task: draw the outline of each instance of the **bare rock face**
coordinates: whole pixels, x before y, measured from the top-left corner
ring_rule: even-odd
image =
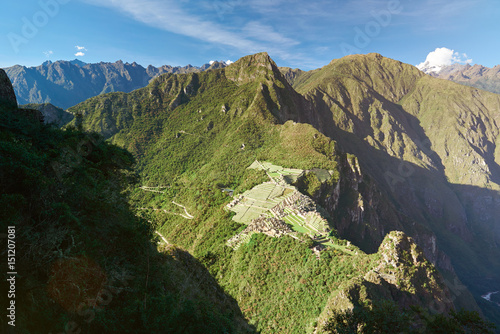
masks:
[[[459,64],[453,64],[443,68],[437,73],[431,73],[431,75],[438,78],[452,81],[461,84],[481,89],[495,93],[500,93],[500,65],[490,68],[477,64],[472,66],[468,64],[463,65]]]
[[[8,104],[17,106],[17,102],[13,87],[7,75],[4,70],[0,69],[0,103],[6,103]]]

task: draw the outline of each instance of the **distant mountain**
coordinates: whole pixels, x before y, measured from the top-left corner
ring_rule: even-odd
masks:
[[[63,131],[35,123],[43,131],[34,131],[15,122],[1,122],[0,155],[1,222],[16,221],[23,263],[19,270],[29,274],[19,278],[19,319],[43,319],[20,332],[60,331],[66,318],[83,322],[83,311],[94,311],[94,307],[79,309],[80,300],[99,299],[100,286],[116,289],[110,282],[88,287],[102,272],[89,265],[81,284],[71,276],[82,254],[104,267],[111,283],[124,270],[133,276],[128,288],[93,321],[84,324],[86,333],[240,333],[245,330],[263,333],[339,333],[335,328],[350,320],[342,313],[390,300],[394,307],[388,316],[375,311],[374,318],[383,318],[384,328],[354,324],[351,328],[380,328],[379,333],[405,332],[405,327],[394,328],[395,319],[416,305],[421,316],[405,326],[425,333],[438,327],[447,333],[442,316],[455,307],[479,310],[500,324],[500,308],[480,296],[498,290],[500,267],[500,168],[499,95],[429,77],[412,66],[374,54],[349,56],[309,72],[279,68],[265,52],[243,58],[225,68],[197,73],[160,75],[145,87],[129,93],[117,92],[93,97],[69,109],[77,118]],[[156,234],[163,240],[162,257],[146,242]],[[428,316],[419,310],[437,313],[434,325],[424,329]],[[119,145],[135,156],[137,175],[131,169],[132,155],[111,145]],[[5,119],[26,113],[19,110],[0,114]],[[177,272],[175,259],[186,260]],[[191,255],[175,249],[187,249]],[[84,134],[78,128],[94,133]]]
[[[76,59],[71,61],[58,61],[54,62],[48,61],[39,66],[33,67],[28,67],[17,65],[4,69],[13,85],[19,104],[38,103],[50,103],[56,106],[66,109],[79,103],[89,98],[100,94],[118,91],[129,92],[147,85],[152,78],[164,73],[190,73],[225,67],[226,62],[212,62],[199,67],[189,65],[182,67],[175,67],[167,65],[156,67],[151,65],[146,68],[136,63],[125,63],[121,60],[114,63],[104,62],[89,64]]]
[[[70,113],[49,103],[38,104],[30,103],[31,104],[21,105],[20,108],[31,109],[39,110],[42,114],[44,118],[45,123],[51,124],[55,124],[56,126],[61,127],[65,125],[71,121],[75,117]]]
[[[65,131],[41,124],[28,109],[19,109],[12,102],[13,89],[4,71],[0,69],[0,164],[0,231],[17,233],[15,240],[17,259],[13,254],[9,259],[11,267],[24,274],[15,277],[15,293],[9,294],[11,309],[17,305],[15,317],[0,317],[0,333],[9,333],[8,328],[15,326],[15,333],[59,333],[70,327],[82,333],[255,333],[254,327],[247,323],[237,302],[217,282],[203,264],[188,253],[164,239],[160,241],[147,219],[141,218],[129,206],[125,189],[133,184],[134,178],[130,176],[133,160],[130,154],[92,134],[87,134],[73,129]],[[0,291],[12,291],[13,287],[4,278],[0,283]],[[6,306],[9,300],[2,295],[1,303]]]
[[[440,66],[432,65],[427,62],[416,67],[425,73],[437,78],[449,80],[461,84],[477,88],[495,93],[500,94],[500,65],[490,68],[477,64],[473,65],[467,64],[458,64],[458,63],[446,66],[444,65]]]
[[[472,66],[469,64],[461,65],[463,64],[454,64],[443,68],[438,72],[431,72],[429,74],[435,77],[452,81],[461,84],[477,88],[495,93],[500,94],[500,65],[490,68],[477,64]]]

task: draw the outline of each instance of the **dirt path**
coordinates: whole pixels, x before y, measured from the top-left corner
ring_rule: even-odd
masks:
[[[155,231],[155,233],[159,235],[164,242],[168,245],[169,243],[167,239],[158,231]]]
[[[154,189],[163,188],[168,188],[166,187],[150,187],[142,186],[139,188],[145,191],[147,191],[159,193],[165,193],[165,191],[156,190]]]
[[[195,217],[188,213],[188,212],[186,208],[186,207],[181,204],[177,203],[174,201],[172,201],[173,204],[183,208],[185,212],[185,216],[181,214],[180,215],[188,219],[192,219]]]
[[[177,203],[174,201],[172,201],[173,204],[177,206],[182,207],[185,213],[186,214],[181,214],[169,211],[162,209],[150,209],[156,211],[161,210],[165,212],[166,213],[178,215],[184,217],[182,218],[190,219],[194,219],[194,216],[189,213],[186,208],[186,207],[181,204]],[[156,190],[156,189],[161,188],[168,188],[166,187],[159,186],[157,187],[153,187],[141,186],[140,189],[147,191],[158,193],[165,193],[165,191]],[[149,208],[138,208],[144,210]]]
[[[159,211],[163,211],[165,213],[176,215],[180,216],[186,219],[193,219],[194,217],[190,215],[189,216],[185,214],[176,213],[174,212],[168,211],[164,209],[146,208],[139,208],[139,210],[148,210]],[[186,212],[187,214],[187,211]]]
[[[255,160],[265,172],[272,182],[277,185],[278,184],[274,178],[269,174],[267,170],[260,162],[261,161]]]

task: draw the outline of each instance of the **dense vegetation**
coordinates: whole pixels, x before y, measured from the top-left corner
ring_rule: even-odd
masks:
[[[439,323],[453,331],[469,330],[462,320],[485,326],[475,313],[450,313],[451,317],[425,314],[427,308],[445,314],[461,304],[473,309],[477,306],[466,288],[452,291],[460,282],[452,269],[456,267],[468,284],[486,274],[495,281],[497,260],[494,249],[480,258],[480,236],[490,245],[496,234],[486,235],[491,216],[470,231],[467,223],[480,221],[470,197],[459,198],[460,188],[449,182],[487,185],[497,173],[477,173],[468,181],[461,176],[467,167],[450,168],[452,159],[438,155],[449,151],[448,141],[455,140],[465,150],[470,148],[456,133],[455,118],[446,118],[447,107],[466,124],[473,124],[478,131],[467,135],[477,149],[466,156],[492,167],[496,157],[489,152],[498,135],[491,127],[495,115],[488,108],[498,102],[495,96],[448,84],[440,85],[414,68],[376,55],[346,57],[312,72],[284,71],[303,97],[293,89],[266,53],[245,57],[224,69],[179,75],[166,74],[153,80],[148,86],[130,93],[108,93],[88,100],[70,109],[76,118],[62,131],[38,122],[36,112],[3,106],[0,143],[1,225],[16,224],[20,254],[18,287],[20,332],[71,330],[75,326],[87,332],[270,332],[297,333],[341,330],[341,323],[375,332],[383,330],[378,321],[389,320],[404,333],[408,328],[423,331]],[[256,233],[236,251],[226,245],[226,241],[247,227],[234,221],[225,206],[234,199],[228,193],[238,194],[268,180],[266,172],[247,169],[256,159],[287,167],[308,170],[295,184],[302,193],[311,197],[329,220],[331,244],[319,251],[315,240],[304,234],[276,238]],[[485,115],[486,124],[464,114],[448,102],[459,100],[473,114]],[[395,316],[397,307],[390,303],[378,309],[378,300],[393,300],[399,310],[420,310],[412,316]],[[430,133],[431,124],[438,123],[446,133]],[[424,254],[440,266],[448,282],[426,258]],[[318,168],[330,171],[324,180],[317,174]],[[495,319],[495,310],[484,306],[485,313]],[[479,131],[487,132],[488,143],[481,142]],[[444,103],[432,91],[451,97]],[[388,170],[400,173],[391,179],[385,179]],[[453,265],[440,248],[453,256]],[[474,98],[470,106],[463,96]]]
[[[17,108],[0,105],[0,229],[7,232],[7,226],[16,226],[16,306],[16,333],[80,332],[85,333],[148,333],[161,332],[184,333],[214,333],[251,331],[244,321],[238,306],[232,298],[225,294],[203,266],[186,252],[172,245],[162,246],[162,252],[157,251],[153,225],[135,215],[128,203],[125,189],[136,182],[132,154],[104,141],[99,135],[84,133],[72,128],[62,131],[52,126],[44,125]],[[6,329],[8,319],[4,315],[0,321],[2,328]],[[8,291],[7,283],[4,279],[1,284],[2,291]],[[2,297],[2,309],[7,309],[6,298]],[[2,264],[7,258],[2,250]]]
[[[445,334],[461,334],[472,333],[493,334],[495,326],[491,323],[483,320],[477,312],[471,311],[461,310],[457,312],[451,311],[449,315],[437,314],[429,314],[427,311],[417,307],[406,309],[402,312],[394,303],[386,300],[377,302],[370,306],[366,305],[359,305],[350,310],[342,311],[335,314],[325,326],[325,333],[345,334],[358,333],[368,334],[383,333],[403,333],[414,334],[421,333],[436,334],[440,333]]]
[[[472,293],[486,315],[500,325],[500,310],[496,304],[484,301],[481,296],[490,291],[498,291],[500,278],[500,231],[498,221],[500,213],[497,199],[500,189],[499,149],[500,135],[498,128],[500,99],[498,95],[427,76],[412,66],[374,54],[354,55],[335,60],[323,68],[298,75],[293,82],[294,86],[312,105],[313,115],[307,120],[338,143],[339,147],[357,157],[362,168],[409,220],[402,222],[401,229],[418,239],[427,256],[444,272],[450,272],[452,267],[460,279]],[[339,234],[353,242],[359,235],[359,227]],[[467,294],[459,292],[456,301],[464,306],[474,304],[472,300],[459,300]],[[372,233],[363,238],[378,243],[384,236]],[[389,220],[380,221],[372,220],[378,229],[385,229]],[[364,251],[371,244],[356,242]],[[418,231],[411,231],[411,227],[417,227]]]

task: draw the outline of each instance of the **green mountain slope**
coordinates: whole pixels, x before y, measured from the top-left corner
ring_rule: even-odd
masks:
[[[31,104],[21,105],[20,108],[31,109],[39,110],[42,114],[46,123],[50,124],[54,124],[58,127],[62,127],[68,123],[72,120],[74,116],[68,112],[49,103],[39,104],[29,103]]]
[[[436,237],[424,242],[413,234],[430,259],[434,259],[441,268],[450,266],[447,260],[433,250],[441,249],[448,255],[461,280],[472,290],[484,310],[498,321],[500,313],[495,304],[485,304],[480,296],[489,291],[497,291],[500,271],[500,225],[498,221],[499,160],[497,151],[500,96],[427,76],[413,67],[375,54],[350,56],[334,61],[321,69],[301,76],[305,79],[294,86],[313,106],[315,114],[309,118],[309,122],[333,139],[344,149],[359,158],[361,166],[367,170],[403,213],[435,233]],[[340,235],[349,238],[352,234]]]
[[[2,233],[2,267],[15,272],[15,285],[5,279],[0,283],[2,293],[1,306],[5,310],[15,302],[14,318],[2,316],[0,320],[1,332],[6,333],[14,329],[16,333],[59,333],[63,332],[94,333],[195,333],[254,332],[253,328],[247,324],[235,300],[224,292],[203,265],[185,251],[173,245],[165,245],[155,237],[153,226],[134,212],[128,202],[127,188],[136,182],[131,154],[106,142],[96,134],[88,134],[72,129],[62,131],[52,126],[42,124],[33,112],[20,109],[11,104],[0,103],[0,226]],[[0,85],[0,92],[13,90],[5,87]],[[7,252],[13,248],[7,244],[15,246],[15,253]]]
[[[168,240],[185,248],[203,263],[226,291],[234,297],[251,323],[264,332],[313,332],[330,298],[334,299],[347,286],[362,286],[366,275],[378,265],[383,253],[377,250],[388,231],[402,229],[416,236],[417,241],[425,246],[436,240],[431,228],[417,223],[400,210],[382,191],[376,182],[363,171],[356,157],[342,152],[336,143],[310,125],[296,122],[308,121],[317,125],[327,116],[316,113],[314,105],[294,90],[267,54],[262,53],[243,58],[224,69],[181,75],[164,75],[154,80],[146,87],[127,94],[111,93],[92,98],[70,109],[77,117],[72,124],[101,133],[112,142],[131,151],[137,158],[142,185],[132,192],[133,203],[148,219],[157,223],[160,231]],[[227,241],[248,227],[231,219],[236,215],[224,208],[241,194],[266,181],[272,182],[263,170],[248,169],[256,160],[269,162],[283,167],[310,171],[292,183],[313,200],[332,230],[336,229],[342,238],[348,236],[356,246],[337,238],[336,232],[315,241],[305,233],[289,233],[279,238],[273,238],[263,233],[278,233],[270,216],[262,216],[263,222],[267,227],[252,235],[235,250],[227,246]],[[421,258],[419,264],[424,264],[421,279],[409,280],[407,293],[413,296],[429,296],[421,299],[410,297],[411,302],[427,308],[432,299],[450,293],[439,274],[433,274],[433,266]],[[399,282],[383,277],[369,280],[380,287],[351,300],[358,303],[392,296],[391,291],[402,291]],[[465,289],[455,304],[476,305]],[[430,253],[436,263],[440,255],[446,263],[446,256],[433,248]],[[414,262],[407,262],[402,272],[413,272]],[[440,300],[446,308],[452,307],[451,297]],[[448,278],[457,279],[450,264],[446,273]],[[325,178],[317,177],[320,169],[329,172]],[[322,251],[312,249],[319,244],[326,246]],[[376,253],[369,256],[357,246]],[[234,191],[234,198],[230,197],[224,189]],[[289,210],[300,203],[292,204],[284,209]],[[260,208],[265,203],[248,205]],[[399,90],[395,85],[386,89]]]

